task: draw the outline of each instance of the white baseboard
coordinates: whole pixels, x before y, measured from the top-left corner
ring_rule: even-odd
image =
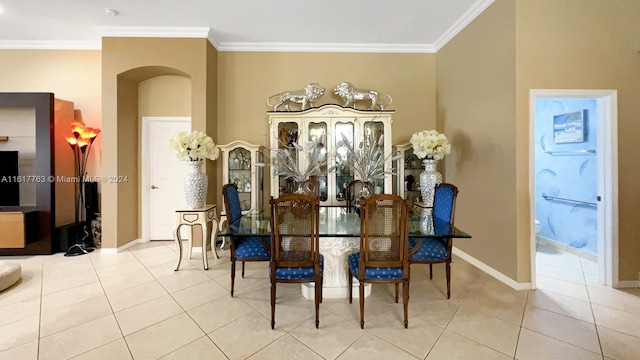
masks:
[[[468,262],[498,280],[512,288],[516,290],[530,290],[532,286],[531,282],[524,283],[520,283],[512,279],[491,267],[481,261],[459,249],[454,246],[453,249],[453,254]]]
[[[624,280],[626,281],[619,281],[612,287],[617,288],[636,288],[640,287],[640,281],[628,280]]]
[[[117,248],[102,248],[100,249],[100,253],[109,254],[113,254],[121,252],[139,243],[147,242],[140,238],[139,239],[135,239],[128,243],[124,245]]]

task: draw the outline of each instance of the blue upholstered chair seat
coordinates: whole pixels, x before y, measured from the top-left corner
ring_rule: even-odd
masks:
[[[276,270],[276,279],[297,280],[305,280],[314,281],[314,267],[282,267],[277,269]],[[320,253],[319,257],[320,273],[323,274],[324,262],[324,257]]]
[[[263,245],[261,239],[258,237],[248,237],[244,238],[238,238],[235,240],[239,243],[235,247],[235,255],[237,259],[259,259],[268,260],[270,259],[270,255]],[[266,242],[269,242],[268,238]]]
[[[366,267],[364,279],[402,279],[403,277],[402,267]],[[354,276],[359,277],[359,266],[360,252],[357,253],[353,253],[348,256],[348,264],[351,271]]]
[[[446,260],[447,258],[447,250],[445,246],[439,240],[430,238],[423,238],[420,248],[411,256],[411,261],[423,261]],[[417,242],[417,239],[413,238],[409,238],[409,249],[414,248]]]

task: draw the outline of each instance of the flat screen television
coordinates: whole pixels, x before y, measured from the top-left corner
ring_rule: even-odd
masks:
[[[20,206],[19,186],[18,177],[19,174],[18,169],[18,151],[0,151],[0,206]]]

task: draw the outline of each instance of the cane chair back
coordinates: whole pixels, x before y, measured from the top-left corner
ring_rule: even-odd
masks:
[[[319,325],[319,304],[322,300],[323,267],[325,262],[319,252],[319,198],[304,194],[285,194],[276,199],[271,198],[270,202],[271,208],[271,253],[270,272],[271,288],[272,330],[275,325],[275,310],[276,286],[277,282],[294,283],[302,283],[315,282],[315,303],[316,329]]]
[[[352,282],[354,277],[359,279],[361,327],[364,328],[364,283],[396,283],[395,301],[398,302],[398,292],[399,284],[403,283],[404,327],[408,326],[407,315],[409,292],[408,221],[408,207],[407,202],[397,195],[380,194],[371,196],[361,201],[361,221],[360,252],[354,253],[348,256],[349,274],[349,300],[352,301]]]

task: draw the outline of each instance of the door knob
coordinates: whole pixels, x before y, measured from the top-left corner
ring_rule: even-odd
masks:
[[[151,189],[157,189],[158,187],[154,185],[151,185]]]

